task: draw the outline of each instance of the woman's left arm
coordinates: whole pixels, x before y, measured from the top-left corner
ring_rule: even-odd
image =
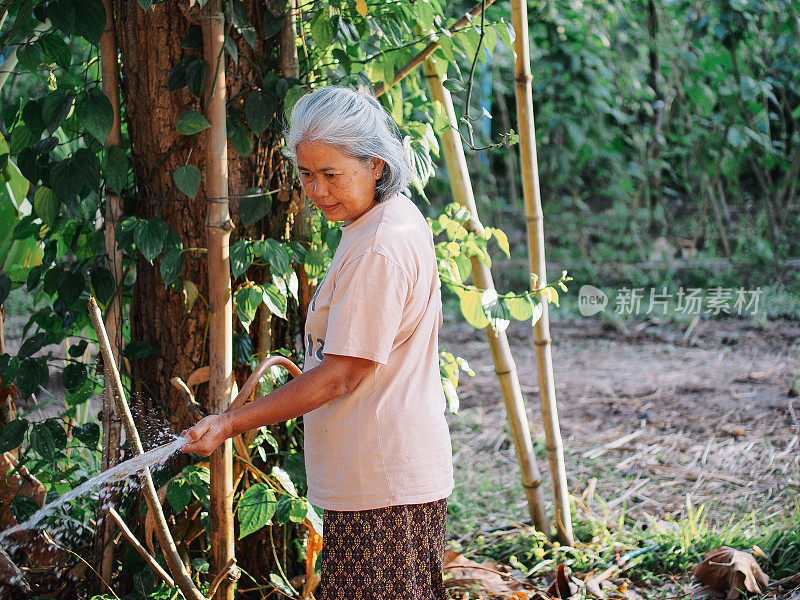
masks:
[[[313,410],[326,403],[353,390],[377,363],[363,358],[326,354],[320,364],[273,391],[234,411],[217,415],[210,415],[202,419],[193,427],[182,434],[189,442],[182,451],[208,456],[225,440],[249,430],[295,418]]]

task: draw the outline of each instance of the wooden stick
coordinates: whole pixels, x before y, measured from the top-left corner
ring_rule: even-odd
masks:
[[[122,250],[117,246],[115,234],[116,228],[121,219],[123,210],[120,196],[106,187],[106,206],[104,222],[104,238],[108,267],[112,277],[115,291],[106,308],[105,323],[113,355],[118,365],[121,355],[122,294],[116,293],[123,281],[123,261]],[[113,110],[112,128],[105,142],[105,148],[121,147],[120,79],[118,57],[118,48],[114,22],[114,13],[111,0],[103,0],[106,16],[105,26],[100,42],[103,93],[108,97]],[[104,471],[118,462],[121,433],[121,424],[111,389],[108,385],[104,391],[102,429],[103,440],[101,465]],[[105,519],[104,506],[112,504],[115,494],[113,485],[107,485],[100,491],[110,502],[100,504],[97,519],[102,526],[100,579],[111,581],[114,557],[114,546],[111,542],[112,524]],[[107,383],[111,377],[105,377]]]
[[[151,567],[163,580],[170,587],[175,587],[175,583],[171,576],[167,573],[155,559],[139,541],[127,526],[122,518],[117,511],[112,507],[108,507],[108,516],[115,522],[124,536],[134,548],[145,560]]]
[[[194,584],[182,561],[170,532],[148,467],[144,467],[141,477],[145,502],[156,523],[155,533],[163,552],[169,569],[187,600],[206,600]],[[89,314],[94,326],[107,372],[112,378],[111,384],[118,411],[122,418],[129,444],[135,455],[142,455],[144,451],[131,413],[125,397],[125,393],[98,305],[93,297],[88,302]]]
[[[547,520],[544,513],[541,487],[541,476],[536,460],[523,398],[515,364],[505,332],[495,332],[491,326],[486,326],[485,331],[490,348],[508,417],[532,523],[537,530],[547,534]],[[474,231],[482,231],[478,215],[461,139],[457,129],[458,125],[450,92],[444,87],[431,62],[426,60],[424,67],[426,78],[433,98],[441,103],[445,109],[451,126],[440,134],[454,199],[468,209],[471,216],[467,225]],[[470,260],[472,265],[472,276],[476,286],[483,289],[495,289],[490,269],[473,256]]]
[[[375,96],[379,97],[406,77],[431,56],[439,46],[438,41],[433,41],[398,70],[395,74],[393,81],[387,86],[380,82],[375,88]],[[483,3],[478,2],[471,10],[452,25],[448,30],[451,34],[468,26],[483,11]],[[495,0],[485,0],[485,7],[489,7]]]
[[[209,412],[214,415],[223,412],[230,404],[233,381],[232,328],[233,312],[229,255],[229,238],[233,226],[230,218],[229,203],[225,201],[209,205],[207,221],[209,294]],[[205,96],[208,104],[206,116],[211,126],[206,139],[206,154],[207,176],[204,186],[208,197],[228,198],[228,161],[226,123],[226,79],[222,49],[225,36],[223,14],[218,0],[212,0],[205,6],[203,24],[204,53],[207,69]],[[228,439],[210,455],[210,505],[209,514],[211,549],[211,573],[216,578],[230,569],[229,564],[235,557],[234,541],[232,440]],[[234,580],[223,575],[214,596],[218,600],[234,600]]]
[[[538,287],[547,286],[542,209],[539,184],[531,84],[527,7],[526,0],[512,0],[512,19],[515,32],[515,88],[517,120],[520,138],[520,151],[523,192],[527,221],[530,272],[538,275]],[[552,363],[547,302],[542,298],[542,317],[534,324],[534,338],[542,412],[554,499],[555,517],[559,540],[565,545],[572,545],[573,539],[567,482],[556,400]]]

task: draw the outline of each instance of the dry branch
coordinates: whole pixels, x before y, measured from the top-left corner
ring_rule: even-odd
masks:
[[[379,97],[406,77],[431,56],[439,46],[438,41],[432,41],[425,48],[411,59],[396,72],[393,81],[387,86],[380,82],[375,88],[375,96]],[[471,10],[452,25],[448,30],[451,34],[464,28],[470,25],[475,18],[480,15],[483,9],[483,3],[477,3]],[[485,7],[487,8],[496,0],[485,0]]]
[[[149,468],[145,466],[141,476],[145,501],[156,522],[156,534],[169,568],[178,586],[188,600],[206,600],[193,583],[182,561],[167,524],[158,495],[153,483]],[[136,456],[145,453],[126,399],[124,390],[99,309],[94,298],[90,298],[88,305],[90,317],[94,326],[108,376],[112,378],[111,384],[118,411],[122,417],[129,445]]]

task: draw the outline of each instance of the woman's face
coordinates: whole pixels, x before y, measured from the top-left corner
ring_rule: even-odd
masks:
[[[353,221],[369,210],[375,203],[375,186],[382,173],[385,163],[379,159],[373,159],[367,163],[347,155],[338,148],[320,141],[302,141],[297,146],[297,160],[300,177],[305,193],[329,221]]]

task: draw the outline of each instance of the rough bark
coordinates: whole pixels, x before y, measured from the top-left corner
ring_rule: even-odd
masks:
[[[171,68],[189,53],[202,57],[203,50],[179,48],[179,43],[193,24],[200,24],[199,11],[187,8],[189,3],[171,0],[156,4],[146,12],[131,0],[113,0],[118,20],[118,41],[122,57],[122,88],[138,196],[126,202],[126,215],[134,214],[143,219],[161,217],[181,239],[185,248],[206,248],[207,193],[202,183],[195,202],[185,198],[173,185],[172,172],[185,162],[192,141],[176,132],[174,124],[183,110],[202,110],[202,104],[185,89],[170,93],[167,82]],[[201,295],[190,312],[185,313],[183,293],[165,288],[158,270],[159,258],[151,265],[141,256],[137,263],[137,279],[132,296],[130,318],[132,337],[158,349],[156,355],[132,361],[133,387],[132,399],[145,445],[159,442],[153,428],[178,432],[195,423],[196,416],[169,380],[176,376],[186,381],[195,370],[208,364],[208,279],[205,253],[188,252],[181,278],[195,283]],[[245,159],[230,149],[228,162],[229,194],[235,197],[253,185],[275,190],[286,182],[285,169],[281,168],[277,134],[268,130],[255,143],[255,152]],[[226,59],[228,111],[242,109],[247,94],[267,70],[278,69],[277,36],[265,42],[259,37],[259,47],[253,52],[236,33],[232,34],[241,55],[237,65]],[[263,583],[275,569],[268,528],[237,542],[237,557],[242,568]],[[250,237],[266,236],[279,238],[286,230],[286,215],[292,196],[287,192],[273,196],[273,213],[245,232]],[[205,160],[208,131],[197,135],[189,163],[197,165],[205,179],[208,169]],[[259,32],[265,5],[255,0],[245,0],[249,19]],[[232,197],[230,209],[234,223],[231,244],[246,234],[238,219],[238,201]],[[211,405],[204,384],[195,390],[197,401],[208,410]],[[234,371],[240,386],[250,371],[240,365]],[[280,529],[273,534],[279,555],[285,555]],[[282,325],[273,337],[273,348],[283,345]],[[258,283],[267,275],[256,270],[248,275]],[[256,322],[250,331],[254,337],[260,328]],[[242,331],[237,322],[233,331]]]

